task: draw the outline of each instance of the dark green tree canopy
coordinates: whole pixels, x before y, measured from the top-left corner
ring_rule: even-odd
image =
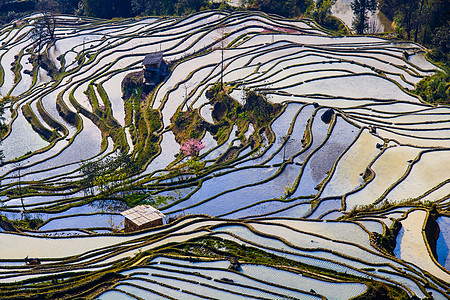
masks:
[[[314,6],[314,2],[311,0],[288,0],[284,1],[276,0],[249,0],[247,7],[253,10],[259,10],[267,13],[271,13],[276,14],[287,17],[298,17],[304,14],[310,9],[312,10]]]
[[[351,7],[354,13],[354,17],[352,25],[357,34],[363,34],[367,30],[368,26],[369,14],[376,12],[377,4],[376,0],[355,0],[351,3]]]
[[[156,0],[132,0],[131,3],[132,13],[135,15],[145,14],[148,15],[180,15],[195,12],[207,7],[210,1],[204,0],[168,0],[164,1]]]
[[[131,15],[131,2],[122,0],[83,0],[84,8],[87,15],[90,16],[101,18],[128,17]]]

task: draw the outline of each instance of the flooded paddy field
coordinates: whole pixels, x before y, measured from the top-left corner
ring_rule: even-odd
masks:
[[[100,299],[170,299],[189,298],[276,299],[284,297],[296,299],[349,299],[383,290],[405,297],[448,299],[450,286],[449,256],[450,144],[450,108],[425,103],[411,91],[421,79],[439,69],[424,57],[425,49],[416,43],[407,45],[378,37],[332,36],[310,20],[288,20],[260,13],[207,11],[179,18],[143,18],[109,21],[59,16],[62,25],[56,29],[56,42],[44,44],[40,53],[56,73],[52,74],[31,59],[37,53],[30,35],[36,16],[26,19],[19,29],[9,25],[0,28],[0,98],[7,103],[4,121],[7,127],[0,144],[5,159],[0,166],[0,245],[0,298],[37,297],[49,292],[55,299],[67,294]],[[125,233],[122,212],[136,205],[152,205],[166,216],[161,226]],[[160,51],[169,71],[150,90],[139,79],[143,58]],[[204,148],[188,155],[179,148],[191,138],[203,141]],[[39,265],[24,264],[26,257],[39,258]]]

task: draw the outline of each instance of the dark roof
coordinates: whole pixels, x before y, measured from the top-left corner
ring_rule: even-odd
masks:
[[[146,65],[154,65],[156,64],[158,68],[163,61],[163,52],[154,52],[156,53],[151,53],[146,55],[144,59],[142,64],[145,66]]]

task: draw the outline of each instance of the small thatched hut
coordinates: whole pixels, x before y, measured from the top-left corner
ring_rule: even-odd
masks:
[[[144,74],[145,84],[155,86],[160,83],[164,79],[168,72],[168,66],[163,58],[163,52],[157,52],[151,53],[146,55],[142,63]]]
[[[165,215],[155,208],[149,205],[140,205],[125,211],[121,213],[125,218],[125,229],[124,227],[125,232],[131,232],[135,231],[154,227],[163,224],[163,220]]]

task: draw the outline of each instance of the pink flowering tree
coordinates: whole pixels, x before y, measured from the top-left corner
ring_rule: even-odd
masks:
[[[197,156],[200,150],[204,149],[206,147],[205,146],[201,140],[200,141],[195,139],[190,139],[183,143],[183,144],[180,148],[184,155],[189,156]]]

